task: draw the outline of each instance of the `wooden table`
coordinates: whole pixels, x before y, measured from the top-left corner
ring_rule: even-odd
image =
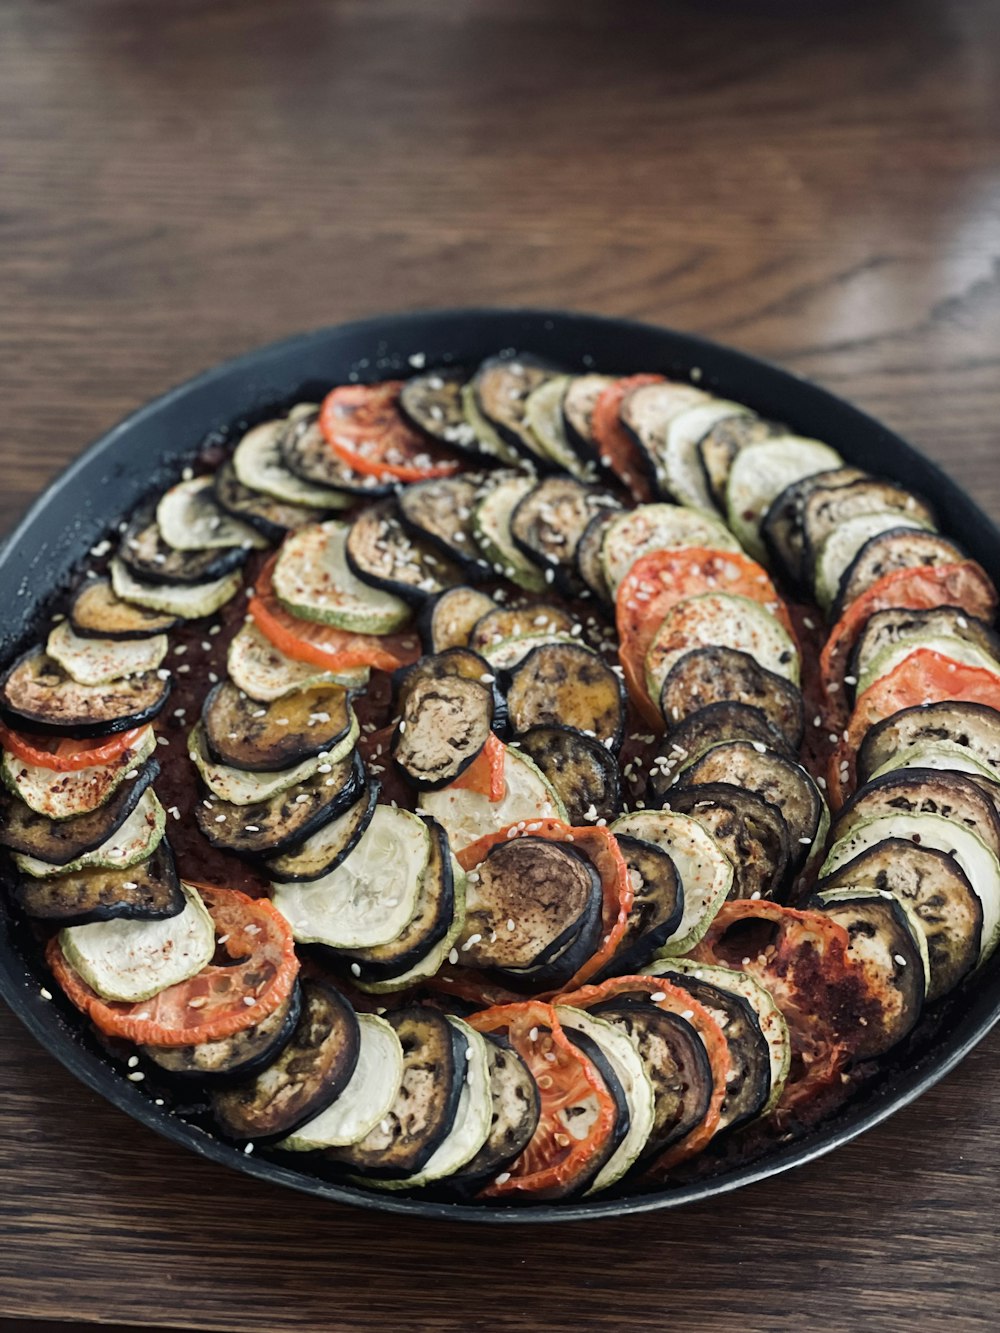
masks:
[[[778,360],[862,404],[937,457],[1000,518],[1000,60],[995,7],[986,0],[770,5],[552,0],[224,0],[169,3],[8,0],[0,9],[0,329],[4,414],[0,522],[6,527],[54,473],[126,410],[213,362],[292,331],[382,310],[481,303],[558,305],[638,316],[701,332]],[[1000,1035],[987,1040],[944,1084],[864,1139],[800,1172],[699,1208],[616,1223],[490,1233],[361,1214],[269,1189],[184,1155],[81,1089],[5,1014],[0,1017],[0,1314],[31,1320],[218,1329],[562,1330],[639,1328],[860,1329],[995,1328],[1000,1279],[996,1231]]]

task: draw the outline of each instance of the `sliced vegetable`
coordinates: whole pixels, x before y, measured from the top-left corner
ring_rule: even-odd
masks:
[[[458,563],[471,581],[490,577],[491,569],[481,554],[475,540],[472,524],[472,511],[478,500],[483,478],[469,474],[417,483],[406,487],[398,496],[398,515],[403,525],[419,543],[428,543],[450,562]]]
[[[766,717],[762,711],[746,704],[725,701],[708,705],[692,713],[670,730],[668,737],[654,761],[650,776],[650,789],[659,792],[671,785],[681,770],[714,746],[733,740],[748,741],[791,758],[795,755],[786,738]]]
[[[468,637],[468,647],[478,653],[485,655],[507,640],[532,636],[569,636],[576,622],[570,612],[563,607],[545,602],[537,602],[533,605],[515,608],[490,605],[482,616],[477,619]]]
[[[580,539],[575,552],[575,563],[577,572],[586,589],[603,604],[612,606],[614,599],[605,576],[601,554],[606,529],[617,516],[618,511],[609,509],[599,511],[591,518]]]
[[[906,531],[924,531],[922,524],[916,517],[908,518],[895,511],[862,513],[846,519],[826,537],[816,553],[813,570],[813,585],[816,600],[823,611],[829,613],[838,597],[842,586],[846,588],[851,577],[850,573],[861,550],[873,539],[880,539],[890,533],[899,536]]]
[[[934,511],[926,502],[901,486],[885,480],[855,473],[853,469],[842,469],[830,479],[837,479],[838,485],[827,483],[808,490],[802,495],[800,523],[807,561],[811,563],[829,536],[860,515],[880,513],[887,515],[895,512],[903,522],[911,520],[928,529],[935,529],[936,523]]]
[[[281,459],[288,470],[303,481],[315,486],[342,491],[354,496],[380,496],[390,493],[393,482],[378,475],[355,470],[332,450],[319,423],[319,409],[303,403],[291,412],[288,424],[280,439]]]
[[[265,861],[265,869],[275,882],[294,882],[318,880],[331,872],[344,861],[357,845],[370,823],[376,807],[379,788],[377,783],[370,782],[350,807],[282,855],[270,857]]]
[[[892,608],[876,612],[869,617],[848,659],[848,674],[855,680],[858,694],[867,686],[860,685],[860,677],[869,676],[874,662],[886,649],[906,643],[916,646],[930,638],[957,638],[972,644],[992,659],[1000,659],[1000,638],[985,621],[969,616],[957,607],[938,606],[924,609]]]
[[[169,694],[169,683],[154,672],[146,672],[126,680],[119,680],[101,685],[82,685],[70,678],[57,663],[41,650],[29,649],[7,672],[0,686],[0,707],[12,727],[24,726],[48,734],[71,732],[75,741],[111,733],[132,732],[161,712]]]
[[[95,810],[111,797],[128,775],[136,771],[155,749],[156,739],[151,727],[144,727],[133,732],[119,733],[113,740],[133,738],[114,756],[105,761],[63,771],[22,760],[13,749],[15,733],[5,733],[5,744],[11,741],[11,748],[4,750],[0,764],[0,776],[7,789],[16,795],[32,810],[51,819],[67,819]],[[65,745],[77,747],[73,754],[64,758],[86,757],[86,744],[66,741]],[[58,757],[28,746],[28,750],[47,760]],[[95,751],[104,747],[96,742]]]
[[[726,483],[726,506],[727,520],[742,547],[755,559],[764,560],[767,553],[761,534],[761,526],[773,501],[790,484],[811,474],[838,468],[842,460],[834,450],[820,442],[792,435],[785,435],[747,446],[739,451],[733,460]]]
[[[354,726],[354,716],[348,692],[340,685],[317,685],[267,705],[243,696],[232,682],[227,680],[213,687],[202,707],[202,724],[209,754],[219,763],[254,772],[273,772],[287,769],[321,753],[329,752],[351,732]]]
[[[320,427],[333,453],[355,471],[385,480],[392,479],[408,482],[449,475],[459,470],[460,463],[452,454],[412,427],[400,413],[399,403],[402,381],[386,381],[370,385],[343,385],[333,389],[323,401],[320,412]]]
[[[384,595],[393,595],[418,604],[450,587],[460,585],[469,567],[469,560],[461,566],[453,559],[441,554],[439,549],[408,534],[399,519],[399,512],[395,500],[384,500],[366,509],[356,517],[347,534],[345,551],[348,567],[365,584]],[[479,571],[484,574],[488,572],[484,563]],[[469,559],[474,559],[470,548]],[[281,596],[277,581],[275,587]],[[276,580],[280,563],[275,572]]]
[[[490,689],[479,682],[456,676],[440,679],[423,679],[407,690],[392,741],[393,760],[405,779],[420,790],[435,790],[454,782],[478,756],[492,733],[493,697]]]
[[[167,652],[168,642],[166,635],[157,635],[146,639],[124,641],[77,636],[69,621],[64,620],[51,630],[46,645],[47,655],[58,664],[71,679],[85,686],[102,685],[154,671],[162,662]]]
[[[935,533],[899,525],[874,535],[862,546],[842,577],[832,615],[833,620],[838,619],[847,607],[886,575],[900,569],[951,566],[962,562],[965,554],[957,544]]]
[[[398,407],[403,416],[414,426],[443,445],[478,458],[482,451],[488,452],[467,419],[463,401],[463,390],[468,381],[465,370],[437,369],[425,374],[414,376],[403,383],[399,396]]]
[[[646,965],[654,953],[676,933],[682,922],[684,903],[684,890],[674,860],[661,846],[623,833],[615,833],[617,843],[626,865],[633,896],[625,931],[614,959],[615,971],[631,971]]]
[[[245,434],[237,446],[232,458],[233,471],[238,482],[248,489],[286,505],[306,507],[327,512],[349,507],[354,497],[344,491],[306,481],[292,472],[283,459],[282,443],[289,426],[288,419],[277,419],[258,425]]]
[[[758,794],[732,782],[715,782],[686,788],[671,788],[658,803],[674,812],[689,816],[701,825],[733,864],[733,880],[729,895],[736,898],[782,898],[792,863],[792,846],[788,824],[781,810]]]
[[[477,503],[473,512],[473,531],[483,555],[498,575],[508,578],[527,591],[540,592],[545,588],[547,579],[539,567],[515,545],[511,532],[511,519],[516,506],[533,490],[534,478],[521,474],[501,476]]]
[[[268,800],[314,776],[322,766],[326,772],[354,749],[360,732],[356,717],[349,731],[335,746],[312,755],[298,763],[277,771],[256,772],[216,762],[207,749],[202,723],[197,724],[188,736],[188,754],[213,797],[225,802],[244,807]]]
[[[351,529],[343,523],[332,521],[302,529],[290,535],[280,551],[272,572],[273,591],[280,604],[295,617],[361,633],[387,634],[403,625],[410,616],[406,604],[388,592],[376,590],[356,576],[347,561],[347,542]],[[266,635],[267,626],[251,611]]]
[[[692,408],[702,406],[710,401],[708,395],[693,386],[673,381],[663,382],[634,387],[626,393],[619,408],[619,421],[636,441],[646,474],[651,477],[656,494],[678,499],[671,487],[674,469],[668,470],[666,457],[669,428],[675,419]]]
[[[428,653],[439,653],[450,648],[466,646],[477,622],[494,608],[495,604],[491,598],[474,588],[461,585],[447,590],[425,603],[418,620],[423,646]]]
[[[860,746],[857,763],[859,781],[868,782],[876,772],[896,757],[903,757],[930,746],[947,746],[956,756],[963,754],[987,767],[1000,781],[1000,710],[987,704],[947,698],[939,702],[916,702],[888,712],[885,718],[871,727]]]
[[[151,788],[147,786],[124,821],[99,845],[59,865],[22,852],[15,852],[12,856],[17,867],[23,874],[37,878],[45,878],[63,873],[90,868],[126,869],[147,859],[162,839],[165,826],[165,813]]]
[[[536,646],[513,669],[506,694],[510,723],[517,734],[535,727],[564,724],[594,735],[611,750],[618,750],[624,733],[625,695],[621,680],[597,654],[582,644],[557,643]]]
[[[1000,858],[1000,817],[992,800],[974,780],[959,772],[928,769],[910,766],[890,772],[869,782],[856,793],[840,812],[833,829],[833,837],[836,841],[858,823],[866,819],[898,811],[917,814],[926,812],[940,815],[970,828]]]
[[[473,376],[472,384],[478,409],[505,443],[530,460],[550,461],[526,420],[527,404],[531,393],[557,373],[546,364],[533,357],[495,356],[484,361]]]
[[[622,482],[637,502],[643,503],[652,499],[654,494],[652,470],[634,437],[622,422],[620,412],[623,402],[630,393],[646,385],[658,384],[663,381],[662,375],[642,374],[611,381],[598,397],[592,408],[590,419],[590,430],[596,445],[602,465]]]
[[[510,1162],[522,1153],[537,1129],[540,1116],[540,1100],[538,1087],[525,1061],[503,1037],[491,1035],[483,1038],[487,1045],[492,1106],[490,1127],[487,1139],[477,1154],[451,1181],[452,1185],[476,1187],[493,1178]]]
[[[601,547],[601,558],[608,588],[616,599],[619,587],[637,560],[649,552],[690,547],[740,553],[739,545],[718,518],[702,511],[669,504],[650,504],[617,514],[608,524]]]
[[[140,1048],[141,1054],[152,1065],[173,1077],[188,1082],[210,1080],[213,1085],[249,1078],[273,1062],[289,1043],[297,1027],[301,1009],[301,989],[297,984],[282,1005],[253,1026],[226,1038],[182,1047],[144,1046]]]
[[[607,492],[561,475],[541,480],[519,500],[512,513],[509,526],[514,544],[536,565],[553,571],[556,583],[561,590],[571,595],[580,588],[575,559],[581,538],[594,515],[602,510],[618,509],[618,502]]]
[[[79,925],[121,918],[151,920],[175,916],[184,909],[185,903],[169,846],[165,837],[144,863],[125,869],[83,869],[37,879],[25,875],[12,886],[13,897],[23,912],[30,917],[64,926]]]
[[[504,754],[504,791],[502,799],[494,801],[491,797],[457,783],[438,791],[426,793],[422,799],[423,809],[444,826],[452,847],[458,854],[484,836],[491,835],[517,822],[564,818],[566,812],[555,790],[532,761],[514,749],[508,747]]]
[[[610,822],[620,813],[622,800],[618,764],[606,746],[594,737],[584,735],[570,726],[535,726],[518,737],[518,746],[537,766],[553,787],[566,809],[569,822],[575,826],[600,819]]]
[[[712,510],[715,504],[709,485],[699,448],[703,439],[713,427],[722,422],[749,415],[747,408],[725,400],[710,400],[697,403],[678,413],[672,415],[667,425],[665,437],[660,443],[657,451],[661,491],[682,504]]]
[[[765,669],[747,652],[719,646],[690,650],[679,658],[666,674],[660,694],[660,705],[669,733],[709,706],[730,702],[756,709],[783,734],[789,746],[796,752],[801,741],[804,725],[802,695],[798,688],[782,676]]]
[[[182,586],[209,584],[224,577],[239,568],[247,558],[247,549],[243,547],[229,547],[221,549],[176,550],[165,541],[156,522],[148,522],[146,511],[141,511],[127,528],[120,543],[117,557],[131,575],[141,582],[155,585]]]
[[[580,458],[596,464],[600,462],[599,450],[593,431],[592,419],[597,402],[603,392],[615,382],[613,377],[600,374],[588,374],[570,377],[564,391],[562,402],[562,413],[566,436]]]
[[[806,501],[815,492],[827,497],[856,482],[864,482],[866,474],[857,468],[840,467],[827,471],[814,473],[789,484],[773,499],[761,524],[761,536],[777,574],[792,588],[802,592],[811,591],[813,566],[819,541],[809,547],[804,529],[804,516]]]
[[[235,686],[256,701],[270,703],[288,696],[299,690],[327,684],[338,684],[351,691],[362,690],[367,685],[370,673],[368,667],[355,667],[339,671],[326,671],[316,665],[299,661],[283,653],[271,643],[254,621],[250,620],[242,626],[230,643],[227,655],[227,667],[230,678]]]
[[[524,405],[524,426],[533,438],[537,448],[545,458],[557,467],[582,480],[592,480],[596,475],[595,461],[586,453],[579,455],[567,434],[562,408],[570,377],[557,375],[546,380],[531,391]]]
[[[328,511],[327,507],[292,504],[245,486],[238,478],[231,462],[227,461],[216,472],[214,480],[215,497],[221,509],[229,515],[246,523],[271,542],[280,542],[288,532],[304,525],[321,521]]]
[[[744,448],[782,434],[782,429],[752,413],[740,416],[729,416],[714,424],[698,442],[697,451],[707,480],[710,493],[715,505],[722,513],[726,513],[726,489],[730,470],[737,455]]]
[[[82,637],[119,640],[144,639],[152,635],[161,634],[175,627],[177,620],[175,616],[151,611],[124,601],[114,593],[109,580],[91,579],[84,583],[75,597],[70,610],[70,622],[75,633]]]
[[[123,601],[179,619],[190,620],[203,618],[213,614],[234,597],[242,585],[240,570],[235,570],[213,581],[194,584],[155,584],[137,577],[124,562],[116,557],[110,563],[111,584],[115,595]]]
[[[234,547],[262,548],[267,546],[267,540],[252,527],[227,514],[216,502],[212,476],[199,476],[173,486],[162,495],[156,507],[156,520],[163,541],[175,550],[192,551]]]

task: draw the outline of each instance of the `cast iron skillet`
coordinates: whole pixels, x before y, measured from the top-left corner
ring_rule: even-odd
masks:
[[[944,532],[955,534],[996,580],[1000,574],[1000,531],[941,470],[876,421],[834,396],[771,365],[695,337],[628,321],[572,313],[484,309],[382,317],[295,337],[219,366],[140,409],[91,447],[37,500],[0,554],[0,604],[5,608],[0,653],[6,661],[31,632],[33,618],[88,551],[151,489],[169,484],[208,434],[264,418],[268,409],[315,396],[352,376],[363,381],[413,373],[413,364],[474,363],[506,347],[535,353],[575,370],[618,372],[656,371],[687,378],[834,445],[846,459],[934,497]],[[492,1223],[553,1222],[653,1211],[720,1194],[816,1158],[883,1120],[951,1071],[1000,1017],[1000,952],[962,989],[932,1011],[872,1083],[803,1139],[777,1146],[764,1157],[685,1184],[579,1202],[515,1208],[454,1204],[424,1198],[388,1196],[333,1183],[233,1148],[163,1108],[102,1051],[79,1014],[56,992],[36,950],[4,906],[0,911],[0,994],[42,1045],[78,1078],[131,1116],[196,1153],[254,1176],[343,1203],[400,1213]],[[47,985],[54,991],[50,1001],[40,993]]]

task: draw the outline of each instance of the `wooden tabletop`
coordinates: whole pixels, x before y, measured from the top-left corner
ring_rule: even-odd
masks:
[[[940,461],[1000,519],[1000,32],[991,0],[840,0],[840,4],[587,0],[182,0],[155,6],[143,0],[8,0],[0,9],[0,362],[4,530],[57,470],[131,407],[215,361],[294,331],[385,310],[487,303],[562,306],[636,316],[703,333],[781,362],[867,407]],[[4,1011],[0,1026],[0,1311],[12,1329],[98,1321],[133,1328],[496,1331],[675,1328],[933,1330],[995,1327],[1000,1277],[995,1221],[1000,1175],[1000,1032],[915,1105],[852,1145],[798,1172],[700,1207],[621,1222],[490,1232],[348,1211],[257,1184],[184,1154],[79,1087]]]

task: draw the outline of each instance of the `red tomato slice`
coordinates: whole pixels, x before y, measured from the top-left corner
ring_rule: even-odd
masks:
[[[843,679],[851,653],[868,619],[878,611],[894,608],[926,609],[938,606],[956,606],[973,616],[992,621],[997,609],[997,593],[985,571],[973,560],[959,563],[895,570],[882,577],[850,604],[830,632],[820,658],[822,681],[830,707],[830,722],[837,730],[844,726],[848,716],[848,705],[843,693]]]
[[[708,1011],[687,992],[659,977],[632,975],[612,978],[599,985],[588,987],[558,996],[555,1002],[586,1009],[621,994],[643,993],[657,1006],[684,1019],[692,1025],[702,1039],[711,1068],[713,1088],[709,1107],[703,1120],[678,1142],[672,1145],[657,1160],[652,1169],[657,1175],[702,1151],[717,1131],[731,1065],[728,1043],[720,1026]]]
[[[505,767],[506,746],[491,732],[480,753],[464,772],[450,785],[455,788],[467,789],[488,797],[492,803],[502,800],[506,790],[504,771]]]
[[[277,649],[289,657],[334,671],[366,666],[386,671],[414,663],[421,656],[418,636],[407,632],[377,636],[355,633],[300,619],[284,609],[273,593],[271,576],[276,559],[276,554],[263,567],[255,582],[255,596],[250,600],[248,611],[258,628]]]
[[[742,970],[766,987],[788,1023],[792,1047],[792,1063],[789,1077],[774,1115],[780,1120],[809,1104],[838,1081],[859,1032],[881,1011],[878,997],[869,992],[865,973],[848,958],[848,931],[821,912],[796,910],[763,900],[736,900],[725,903],[703,939],[690,955],[695,960]]]
[[[877,681],[858,699],[845,736],[832,755],[828,783],[831,798],[836,809],[856,783],[855,762],[858,749],[870,727],[901,710],[922,704],[951,700],[978,703],[1000,710],[1000,678],[991,671],[954,661],[943,654],[920,647],[909,654],[888,674]]]
[[[756,601],[772,612],[794,638],[794,630],[787,610],[764,568],[745,555],[700,547],[657,550],[641,556],[632,566],[619,587],[616,599],[616,621],[619,640],[619,656],[630,696],[646,720],[658,730],[663,730],[663,719],[656,701],[650,699],[646,688],[644,663],[647,651],[666,615],[679,601],[706,592],[733,593]]]
[[[536,1000],[493,1007],[466,1019],[477,1031],[504,1035],[528,1066],[539,1088],[540,1118],[534,1134],[520,1156],[481,1193],[481,1197],[496,1198],[524,1192],[536,1198],[560,1199],[584,1183],[602,1157],[614,1132],[616,1120],[615,1104],[596,1068],[567,1037],[552,1006]]]
[[[69,772],[113,762],[137,744],[146,728],[139,727],[104,738],[89,740],[77,740],[65,737],[30,737],[12,730],[0,722],[0,744],[25,763],[59,772]]]
[[[324,398],[319,419],[322,432],[334,453],[346,464],[358,472],[385,480],[394,479],[409,482],[448,476],[461,469],[459,460],[431,442],[399,414],[398,403],[402,380],[370,385],[346,385],[335,388]]]
[[[46,947],[46,961],[68,998],[105,1034],[143,1044],[172,1047],[223,1039],[258,1023],[287,1000],[299,969],[292,933],[286,921],[267,899],[255,900],[233,890],[195,884],[216,925],[217,945],[232,961],[221,966],[213,962],[189,980],[173,985],[148,1000],[132,1003],[108,1001],[91,989],[69,965],[55,936]]]
[[[626,864],[614,836],[607,828],[595,826],[573,827],[557,819],[544,819],[518,823],[483,837],[456,853],[463,870],[469,870],[480,864],[492,846],[519,836],[539,837],[558,842],[570,842],[591,860],[601,877],[603,897],[602,922],[604,931],[600,948],[589,958],[566,984],[567,988],[579,986],[603,968],[612,958],[624,936],[634,895]]]
[[[629,391],[646,385],[664,382],[665,377],[657,374],[640,374],[620,379],[606,388],[596,402],[591,419],[591,428],[602,462],[616,474],[640,504],[654,499],[653,489],[644,469],[641,450],[621,422],[619,413],[622,402]]]

